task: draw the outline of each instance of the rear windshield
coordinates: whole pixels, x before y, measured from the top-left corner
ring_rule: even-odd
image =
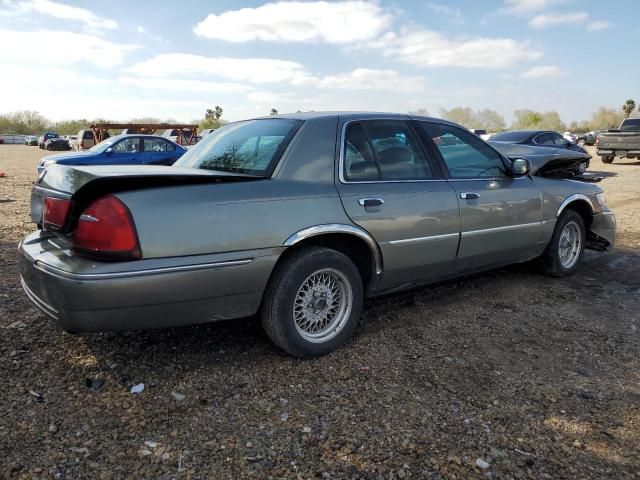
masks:
[[[301,121],[286,119],[263,119],[233,123],[220,128],[208,135],[185,154],[174,165],[180,167],[195,168],[269,177],[276,164],[290,140],[301,125]]]
[[[625,119],[622,123],[620,130],[625,131],[640,131],[640,118],[636,118],[634,119]]]
[[[508,131],[493,135],[491,138],[492,141],[513,142],[518,142],[526,140],[531,134],[531,132],[513,131]]]

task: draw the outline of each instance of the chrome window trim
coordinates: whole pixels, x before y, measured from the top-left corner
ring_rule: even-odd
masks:
[[[68,193],[49,189],[44,187],[34,186],[33,188],[33,192],[45,194],[41,196],[48,196],[56,198],[65,199],[71,199],[72,195]]]
[[[559,217],[565,208],[571,203],[575,201],[580,200],[585,201],[590,207],[592,213],[596,212],[595,211],[594,205],[590,198],[583,194],[572,194],[563,201],[558,209],[556,213],[556,217]]]
[[[375,268],[375,272],[378,277],[382,274],[382,258],[377,243],[369,233],[362,229],[353,225],[339,224],[323,224],[309,227],[299,231],[293,234],[286,239],[283,245],[288,247],[296,244],[308,238],[323,234],[336,233],[344,233],[356,236],[364,240],[368,245],[374,257]]]
[[[220,268],[224,267],[245,265],[250,263],[255,259],[251,258],[207,263],[145,269],[132,271],[128,271],[104,273],[74,273],[63,270],[40,261],[34,263],[35,268],[46,273],[60,277],[64,279],[79,280],[90,280],[109,279],[126,278],[140,276],[189,271],[199,270],[211,268]]]
[[[419,243],[441,240],[452,238],[461,236],[459,232],[444,234],[422,237],[411,238],[396,240],[388,241],[389,245],[398,246]]]
[[[349,120],[344,123],[341,130],[339,149],[339,159],[338,174],[340,183],[345,184],[377,184],[400,183],[416,183],[439,182],[446,182],[446,179],[422,179],[400,180],[371,180],[355,181],[347,180],[344,175],[344,157],[346,141],[346,130],[349,124],[364,121],[371,121],[386,120],[404,122],[409,122],[411,118],[404,119],[393,117],[386,117],[382,116],[380,117]],[[427,155],[426,160],[430,163],[432,162]]]

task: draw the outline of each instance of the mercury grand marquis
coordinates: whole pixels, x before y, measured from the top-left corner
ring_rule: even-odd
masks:
[[[51,166],[43,171],[32,189],[32,219],[40,228],[20,242],[20,273],[23,289],[34,304],[69,332],[90,332],[178,326],[259,314],[266,332],[276,345],[296,357],[314,357],[333,351],[351,337],[358,324],[364,298],[515,263],[536,259],[547,274],[561,277],[576,272],[585,248],[603,250],[614,244],[615,218],[598,186],[573,179],[559,178],[548,165],[584,161],[583,154],[518,151],[516,156],[501,152],[457,124],[438,119],[398,114],[340,112],[292,114],[234,122],[214,131],[186,153],[174,166]]]

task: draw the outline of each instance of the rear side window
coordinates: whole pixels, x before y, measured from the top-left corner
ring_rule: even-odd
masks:
[[[303,123],[299,120],[285,119],[262,119],[233,123],[220,128],[208,135],[188,151],[175,165],[182,167],[186,167],[262,176],[270,176],[276,164],[293,136]]]
[[[497,177],[506,177],[505,167],[500,155],[483,141],[473,134],[461,128],[452,125],[426,122],[420,122],[426,133],[433,141],[437,147],[449,171],[450,177],[459,179],[470,178]]]
[[[374,120],[348,124],[343,153],[344,162],[343,169],[344,178],[349,181],[380,181],[433,179],[432,169],[415,136],[406,122],[393,120]]]
[[[162,139],[156,138],[145,138],[143,143],[143,147],[145,152],[161,152],[174,151],[175,147],[173,144]]]

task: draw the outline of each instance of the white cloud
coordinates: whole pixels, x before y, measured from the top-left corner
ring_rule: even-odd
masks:
[[[554,12],[547,14],[543,14],[537,15],[530,19],[529,25],[534,28],[543,28],[566,24],[583,24],[588,21],[589,15],[585,12],[575,12],[563,13]]]
[[[605,30],[611,27],[612,25],[611,23],[607,21],[595,20],[596,21],[592,21],[587,24],[587,30],[591,32],[593,32]]]
[[[183,92],[229,93],[241,93],[249,91],[254,88],[245,84],[213,81],[188,80],[182,79],[148,78],[142,78],[126,76],[122,76],[117,79],[119,84],[145,89],[153,89]]]
[[[97,15],[88,9],[72,6],[48,0],[27,0],[18,2],[6,1],[3,3],[8,6],[5,15],[11,15],[22,16],[37,13],[60,19],[67,20],[78,21],[82,23],[87,27],[93,29],[114,29],[118,27],[117,22]]]
[[[362,68],[358,68],[350,72],[326,76],[321,78],[311,77],[293,83],[301,85],[313,86],[318,88],[329,89],[361,90],[398,91],[406,92],[419,90],[423,88],[425,84],[425,78],[418,76],[404,76],[398,72],[393,70],[382,70]]]
[[[568,0],[504,0],[504,6],[499,11],[500,13],[504,13],[522,16],[530,15],[543,10],[547,10],[550,8],[560,4],[567,3]]]
[[[265,58],[246,58],[212,57],[181,53],[159,54],[150,59],[134,65],[129,70],[134,73],[149,77],[166,77],[196,75],[208,75],[238,81],[244,81],[252,83],[267,83],[287,81],[304,78],[307,74],[302,64],[293,61]]]
[[[336,2],[318,1],[303,2],[299,1],[284,1],[265,4],[255,8],[245,8],[209,15],[194,27],[194,32],[200,36],[234,42],[245,42],[255,40],[283,42],[318,42],[334,44],[344,44],[372,39],[383,32],[391,24],[392,16],[375,1],[345,0]]]
[[[146,33],[146,29],[143,26],[139,25],[138,27],[137,25],[136,31],[137,33],[144,34]]]
[[[0,48],[0,61],[7,61],[13,63],[31,63],[59,65],[63,58],[64,63],[88,62],[102,68],[110,68],[122,63],[125,54],[140,47],[133,45],[115,43],[92,35],[65,31],[56,31],[44,30],[28,32],[0,29],[0,45],[12,45],[19,46],[19,48]],[[54,55],[43,55],[43,49],[49,52],[58,52]]]
[[[383,55],[411,65],[422,67],[455,67],[502,68],[510,66],[522,61],[535,60],[543,54],[530,45],[507,38],[458,38],[446,37],[440,33],[419,28],[404,28],[400,34],[388,32],[379,39],[361,46],[363,48],[376,48],[381,49]]]
[[[520,78],[536,78],[555,77],[562,76],[567,73],[558,66],[536,66],[520,74]]]

